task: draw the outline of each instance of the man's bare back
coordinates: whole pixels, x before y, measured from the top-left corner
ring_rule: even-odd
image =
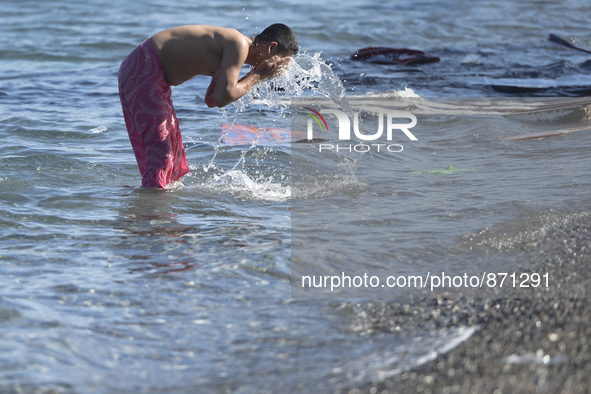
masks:
[[[197,75],[206,75],[213,76],[218,74],[224,48],[229,47],[236,52],[235,56],[237,61],[241,60],[244,64],[251,40],[234,29],[202,25],[191,25],[172,28],[158,33],[151,38],[152,43],[162,61],[168,81],[171,85],[179,85]]]
[[[178,85],[198,75],[214,76],[208,92],[210,98],[205,101],[210,106],[224,106],[239,98],[261,80],[274,75],[289,62],[293,50],[279,54],[273,47],[265,49],[262,44],[256,43],[253,38],[247,37],[234,29],[202,25],[189,25],[169,29],[152,36],[151,41],[162,62],[168,83],[172,85]],[[239,80],[240,70],[245,63],[256,67],[246,76]]]

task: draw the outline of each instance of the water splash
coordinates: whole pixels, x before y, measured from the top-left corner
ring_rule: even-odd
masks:
[[[280,114],[288,111],[293,97],[322,95],[329,98],[342,109],[352,117],[353,110],[347,99],[343,83],[333,72],[330,65],[323,60],[319,52],[311,56],[306,54],[295,55],[287,68],[279,75],[270,79],[263,80],[227,109],[222,109],[224,120],[233,125],[245,109],[252,104],[263,104],[279,110]],[[291,187],[283,185],[281,181],[277,182],[272,174],[254,179],[249,176],[244,166],[246,155],[257,147],[255,142],[242,152],[238,161],[231,169],[225,171],[216,167],[215,160],[222,146],[220,138],[214,147],[214,154],[208,164],[203,167],[204,172],[215,170],[208,182],[201,185],[218,190],[225,190],[233,194],[237,194],[242,198],[250,198],[267,200],[280,201],[291,198]],[[361,155],[353,160],[345,159],[348,163],[347,175],[342,177],[335,187],[356,185],[355,170],[359,162]],[[311,195],[315,195],[319,192],[310,191]]]
[[[237,122],[239,115],[249,106],[254,103],[261,103],[278,110],[282,115],[290,106],[291,98],[309,95],[322,95],[330,98],[353,117],[353,110],[347,100],[344,87],[341,81],[333,72],[330,65],[323,60],[319,52],[312,56],[305,54],[294,55],[289,65],[281,74],[273,78],[264,80],[256,85],[241,98],[233,103],[230,107],[222,108],[222,119],[213,127],[217,128],[223,122],[227,122],[231,125]],[[202,167],[204,172],[217,169],[215,161],[222,146],[221,135],[214,147],[214,154],[208,163]],[[253,144],[243,153],[240,160],[232,170],[236,169],[239,164],[244,161],[244,155],[257,145]]]
[[[351,107],[346,99],[345,89],[340,79],[335,75],[330,66],[320,57],[321,53],[317,53],[312,56],[305,54],[295,55],[287,68],[278,76],[263,81],[258,84],[245,95],[234,103],[236,111],[235,116],[256,100],[270,107],[277,107],[282,113],[290,104],[290,98],[299,96],[320,94],[330,98],[346,110]]]
[[[291,189],[290,185],[284,185],[274,180],[273,177],[260,178],[256,179],[251,177],[242,170],[233,169],[225,173],[216,175],[208,182],[202,185],[203,188],[231,194],[240,199],[276,202],[280,202],[285,201],[291,198]]]

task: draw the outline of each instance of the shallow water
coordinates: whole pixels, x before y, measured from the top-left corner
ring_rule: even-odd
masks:
[[[348,95],[412,90],[418,96],[585,96],[591,68],[587,55],[546,41],[549,32],[572,38],[578,46],[591,47],[591,33],[588,27],[589,3],[581,1],[498,2],[480,1],[459,5],[436,2],[305,2],[297,1],[201,4],[176,1],[122,2],[109,0],[75,4],[61,1],[2,3],[0,61],[0,392],[238,392],[324,392],[384,377],[429,359],[468,337],[475,327],[375,333],[365,328],[366,310],[341,301],[290,299],[291,199],[290,168],[292,153],[289,145],[261,146],[219,146],[219,122],[233,119],[233,107],[225,112],[206,108],[203,99],[209,80],[201,77],[174,88],[173,96],[192,172],[168,191],[139,190],[140,178],[125,129],[118,98],[116,76],[120,62],[142,39],[173,25],[203,23],[234,27],[249,35],[275,21],[292,25],[307,56],[320,52],[341,79]],[[532,228],[541,231],[568,214],[585,211],[589,200],[586,134],[577,134],[518,145],[494,140],[494,151],[480,145],[478,165],[506,174],[506,178],[483,177],[482,172],[460,178],[464,196],[449,182],[429,177],[395,191],[400,199],[434,199],[434,189],[445,194],[435,216],[455,215],[452,235],[440,241],[421,227],[432,218],[424,211],[395,211],[397,221],[419,224],[411,229],[437,244],[424,253],[436,253],[439,247],[485,247],[485,252],[508,247],[529,236]],[[401,161],[399,171],[438,168],[453,164],[460,169],[458,151],[443,148],[452,144],[469,147],[474,131],[465,126],[428,138],[442,148],[437,152],[426,146]],[[395,67],[354,62],[348,56],[357,49],[371,44],[415,48],[441,57],[442,62],[418,67]],[[255,101],[238,113],[237,122],[262,126],[290,127],[290,112]],[[343,180],[330,195],[334,204],[354,204],[366,196],[356,182]],[[553,169],[555,177],[533,179],[530,187],[519,188],[537,163]],[[562,186],[574,191],[569,195],[538,192],[563,173]],[[400,260],[430,260],[426,255],[412,255],[410,243]],[[515,198],[493,192],[506,186],[509,179]],[[461,64],[468,55],[478,63]],[[513,263],[499,256],[498,265]],[[463,196],[472,203],[458,205]],[[318,195],[303,196],[313,202]]]

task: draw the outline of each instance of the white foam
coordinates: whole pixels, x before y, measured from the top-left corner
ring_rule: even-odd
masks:
[[[503,359],[504,364],[527,364],[550,365],[555,365],[560,364],[566,361],[566,357],[560,355],[556,356],[552,356],[545,354],[542,349],[538,349],[535,353],[531,352],[527,352],[521,355],[515,354],[511,354]]]
[[[273,178],[261,179],[255,180],[241,170],[232,170],[223,174],[215,175],[207,182],[201,185],[207,189],[230,193],[240,198],[250,200],[256,200],[280,202],[290,199],[291,195],[291,187],[288,185],[283,185],[279,182],[275,182]]]
[[[410,344],[391,348],[386,345],[378,351],[372,353],[347,362],[341,369],[348,372],[348,375],[354,376],[357,382],[383,381],[389,377],[399,374],[411,367],[415,367],[424,364],[453,349],[470,338],[479,328],[479,326],[463,327],[445,329],[433,333],[433,337],[425,336],[416,336]],[[416,356],[415,362],[409,362],[409,357]],[[417,354],[423,352],[423,355]]]
[[[93,128],[87,131],[90,133],[102,133],[106,131],[107,131],[107,127],[103,126],[100,126],[98,127]]]
[[[416,93],[413,89],[406,87],[404,90],[395,90],[380,92],[367,92],[363,97],[373,97],[386,98],[395,97],[405,98],[409,97],[414,98],[422,97]]]
[[[468,54],[462,59],[461,64],[478,64],[481,58],[481,56],[477,54]]]

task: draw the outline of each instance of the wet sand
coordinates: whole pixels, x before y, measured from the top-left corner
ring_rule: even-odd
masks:
[[[532,299],[503,298],[493,299],[425,299],[407,303],[391,303],[369,304],[362,306],[370,316],[367,331],[372,333],[389,332],[403,336],[417,328],[436,329],[444,327],[475,326],[480,327],[469,339],[452,350],[416,367],[408,366],[405,371],[382,381],[340,390],[344,393],[584,393],[591,392],[591,354],[589,347],[591,336],[591,300],[585,298],[589,294],[591,263],[591,217],[586,212],[549,232],[534,248],[542,258],[532,264],[533,269],[547,271],[560,282],[560,288],[553,286],[544,298]]]

